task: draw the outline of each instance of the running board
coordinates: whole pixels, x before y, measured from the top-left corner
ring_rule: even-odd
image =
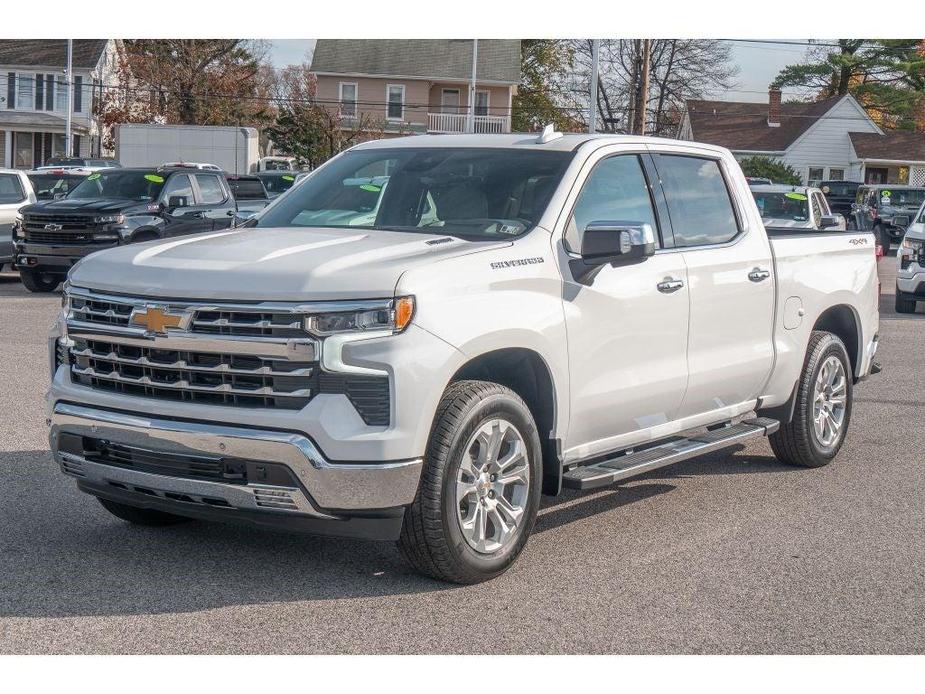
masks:
[[[716,429],[636,452],[623,455],[591,465],[575,467],[563,474],[563,486],[567,488],[586,490],[608,486],[618,481],[752,439],[769,435],[778,430],[780,423],[773,419],[758,417],[734,425]]]

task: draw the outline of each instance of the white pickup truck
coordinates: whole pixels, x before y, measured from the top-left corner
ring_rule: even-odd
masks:
[[[116,248],[91,255],[72,268],[60,317],[49,341],[52,381],[49,397],[50,445],[62,470],[119,518],[145,525],[164,525],[191,518],[239,520],[324,534],[396,541],[412,566],[438,579],[466,583],[489,579],[508,568],[527,543],[543,493],[601,487],[691,457],[766,435],[781,462],[809,467],[826,465],[838,454],[850,423],[854,385],[875,371],[878,340],[878,282],[871,233],[792,230],[766,232],[742,171],[726,149],[691,143],[621,136],[560,135],[546,130],[542,135],[424,136],[363,143],[334,158],[239,229]],[[376,177],[367,190],[353,183]]]

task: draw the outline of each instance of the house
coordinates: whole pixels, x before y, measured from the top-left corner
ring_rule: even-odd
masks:
[[[896,184],[919,181],[925,182],[925,134],[883,131],[868,115],[862,106],[849,94],[807,103],[781,103],[781,91],[771,87],[767,104],[744,102],[689,100],[680,128],[679,138],[719,145],[731,149],[737,159],[754,156],[765,156],[779,160],[795,169],[805,182],[821,180],[849,180],[861,182],[883,182]]]
[[[0,165],[9,168],[30,169],[42,165],[51,157],[64,155],[68,88],[66,72],[67,40],[0,40]],[[101,156],[101,134],[93,113],[94,101],[101,97],[103,87],[113,81],[119,59],[116,39],[74,39],[72,50],[73,87],[71,104],[73,145],[72,152],[75,156]]]
[[[359,122],[367,122],[382,130],[384,136],[419,133],[459,133],[467,131],[470,90],[474,49],[476,53],[476,80],[474,98],[474,131],[480,133],[509,133],[512,100],[520,79],[520,40],[331,40],[319,39],[316,44],[310,67],[316,78],[316,100],[338,110],[347,128]]]

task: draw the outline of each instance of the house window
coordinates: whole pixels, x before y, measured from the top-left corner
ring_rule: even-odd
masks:
[[[35,98],[35,110],[43,110],[44,106],[44,85],[45,83],[43,74],[40,73],[36,75]]]
[[[52,75],[45,75],[45,110],[49,111],[54,110],[54,91],[55,77]]]
[[[489,112],[490,96],[490,92],[486,91],[476,91],[475,108],[475,116],[487,116]]]
[[[354,118],[357,114],[358,88],[356,83],[341,82],[339,85],[339,99],[341,106],[341,116],[348,118]]]
[[[29,104],[33,103],[33,87],[34,77],[31,75],[24,75],[20,74],[18,77],[17,102],[22,108],[28,108]]]
[[[825,171],[824,167],[814,167],[812,166],[808,168],[808,175],[807,179],[808,183],[818,182],[824,179],[825,175]]]
[[[6,108],[11,109],[15,109],[16,95],[16,72],[8,72],[7,79]]]
[[[460,112],[460,89],[442,89],[441,94],[441,113],[456,114]]]
[[[62,79],[57,81],[56,88],[57,90],[55,102],[55,110],[62,111],[66,110],[68,103],[68,93],[67,95],[68,86],[66,80]]]
[[[82,94],[83,86],[83,78],[77,75],[74,79],[74,99],[73,108],[74,112],[80,113],[82,110],[83,92]]]
[[[73,135],[72,155],[75,157],[81,157],[81,151],[80,147],[81,143],[81,135]]]
[[[405,85],[387,85],[387,120],[403,120],[404,113]]]
[[[844,168],[829,168],[829,180],[838,181],[844,180]]]
[[[33,169],[33,133],[29,132],[15,132],[14,138],[13,167],[21,169]]]

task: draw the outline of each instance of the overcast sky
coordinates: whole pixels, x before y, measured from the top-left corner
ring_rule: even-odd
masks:
[[[737,90],[712,96],[716,98],[725,100],[767,102],[767,87],[785,65],[800,61],[805,52],[805,46],[793,46],[744,43],[732,43],[732,60],[741,67],[737,80]],[[309,61],[315,40],[311,39],[297,40],[272,40],[271,61],[277,67]],[[785,92],[785,98],[791,95]]]

